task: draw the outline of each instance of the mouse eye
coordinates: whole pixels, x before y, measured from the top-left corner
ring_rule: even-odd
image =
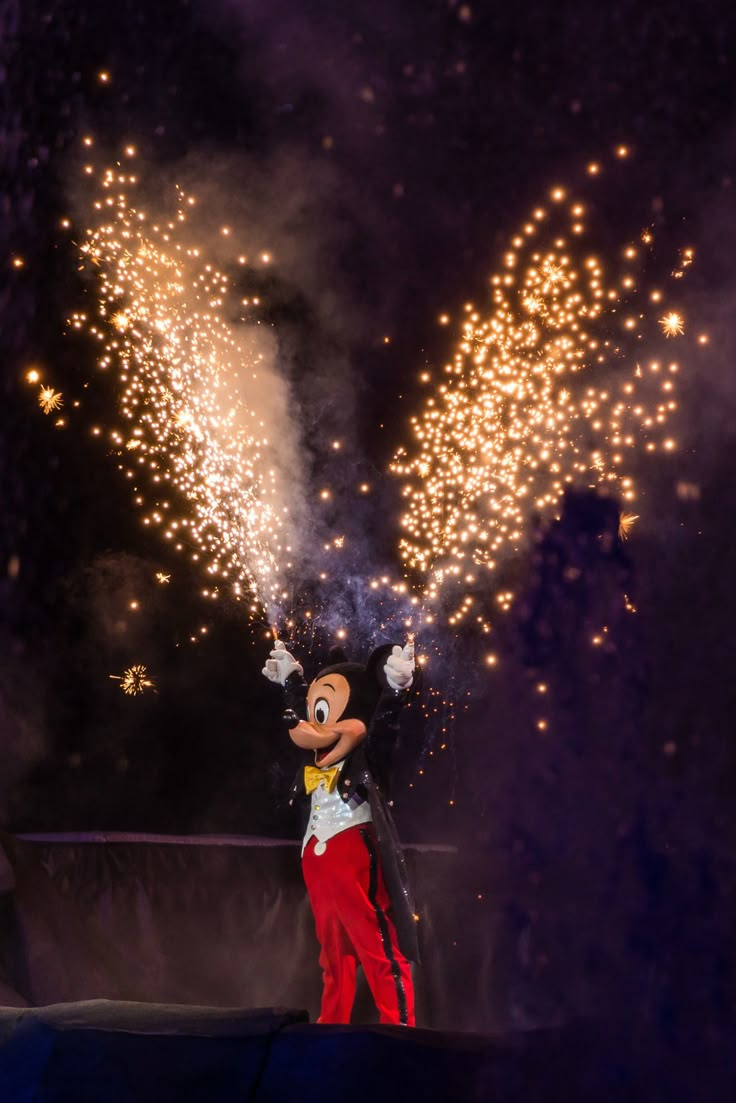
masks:
[[[328,701],[324,698],[318,698],[314,706],[314,720],[320,724],[325,724],[329,718],[330,712]]]

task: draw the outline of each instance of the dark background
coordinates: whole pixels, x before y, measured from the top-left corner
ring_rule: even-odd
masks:
[[[260,217],[279,259],[261,285],[288,362],[309,470],[341,482],[326,455],[332,433],[348,435],[350,480],[369,476],[379,488],[355,524],[369,534],[353,572],[393,560],[397,505],[384,470],[418,401],[417,372],[448,357],[448,337],[436,317],[477,299],[510,232],[551,183],[572,178],[622,140],[636,153],[624,179],[613,175],[600,192],[598,240],[617,244],[654,220],[666,241],[696,246],[696,267],[687,283],[688,318],[712,335],[708,351],[687,363],[676,459],[646,468],[640,521],[625,547],[613,535],[610,511],[583,494],[507,573],[520,598],[496,640],[500,669],[490,676],[473,635],[440,641],[454,700],[445,725],[409,715],[395,789],[403,837],[457,842],[468,857],[469,930],[496,932],[520,1022],[587,1007],[591,991],[641,983],[640,1005],[670,1016],[696,998],[720,1022],[732,981],[734,774],[734,527],[732,315],[736,98],[735,14],[716,2],[588,4],[288,3],[2,1],[2,166],[7,182],[2,208],[2,391],[0,576],[0,764],[3,823],[12,830],[118,829],[287,834],[294,829],[276,797],[289,771],[276,694],[258,677],[265,641],[235,607],[203,612],[196,576],[178,568],[169,587],[156,587],[153,572],[171,569],[164,549],[137,527],[114,461],[83,427],[54,431],[23,379],[29,363],[42,363],[49,382],[70,393],[94,372],[92,349],[63,336],[64,318],[87,295],[58,222],[76,202],[80,136],[91,131],[109,149],[134,140],[152,178],[181,170]],[[107,674],[143,660],[156,675],[158,692],[127,700]],[[594,654],[586,642],[601,618],[614,626],[608,648]],[[534,686],[541,677],[552,686],[542,738]],[[637,613],[622,616],[622,594],[634,595]],[[125,612],[132,594],[141,599],[145,617]],[[210,625],[207,643],[190,643],[195,627]],[[434,660],[431,684],[443,685],[443,667]]]

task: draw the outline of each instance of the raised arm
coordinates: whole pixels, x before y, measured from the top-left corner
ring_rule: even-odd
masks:
[[[282,687],[284,691],[286,709],[284,717],[289,727],[293,726],[291,722],[306,718],[306,704],[307,685],[304,679],[303,667],[286,648],[282,641],[277,640],[261,673],[270,681]]]
[[[403,648],[395,644],[385,661],[383,672],[386,685],[377,705],[369,731],[366,751],[373,770],[382,785],[386,787],[390,777],[393,757],[399,735],[399,721],[402,710],[408,702],[416,673],[413,642],[409,642]]]

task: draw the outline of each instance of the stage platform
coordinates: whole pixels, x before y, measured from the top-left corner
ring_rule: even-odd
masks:
[[[561,975],[555,1016],[520,1014],[513,969],[519,945],[503,937],[500,909],[470,908],[466,886],[472,882],[466,856],[444,846],[408,846],[407,856],[417,893],[423,961],[415,976],[419,1030],[374,1026],[375,1008],[364,990],[349,1027],[315,1025],[320,993],[318,950],[300,871],[298,842],[236,837],[183,837],[100,834],[0,838],[0,1103],[311,1103],[425,1103],[430,1099],[459,1103],[694,1103],[736,1100],[736,1041],[727,997],[731,976],[725,956],[717,977],[706,969],[718,940],[689,941],[665,973],[642,967],[634,956],[623,976],[631,998],[599,1000],[597,1018],[575,1013],[575,974]]]
[[[633,1080],[591,1046],[590,1028],[530,1032],[504,1038],[395,1027],[359,1028],[308,1024],[306,1012],[277,1009],[253,1010],[188,1007],[96,1000],[34,1009],[0,1009],[0,1099],[5,1103],[275,1103],[345,1100],[355,1103],[409,1103],[418,1100],[529,1102],[535,1100],[596,1101],[638,1098]]]
[[[430,1100],[464,1103],[641,1103],[731,1100],[733,1057],[724,1047],[708,1056],[698,1047],[674,1060],[643,1036],[635,1038],[600,1022],[575,1022],[559,1028],[492,1036],[394,1027],[349,1027],[308,1024],[306,1012],[281,1009],[222,1009],[95,1000],[33,1009],[0,1009],[0,1100],[4,1103],[312,1103],[417,1103]]]

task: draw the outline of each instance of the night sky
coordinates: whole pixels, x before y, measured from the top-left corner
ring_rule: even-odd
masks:
[[[580,182],[585,166],[625,142],[633,156],[599,182],[592,205],[595,246],[604,256],[647,226],[655,227],[662,265],[684,244],[696,250],[680,296],[689,329],[710,335],[706,350],[684,356],[676,454],[640,465],[639,520],[625,543],[617,537],[617,504],[579,490],[500,573],[517,598],[492,638],[497,667],[487,667],[488,642],[471,629],[438,632],[421,699],[406,714],[393,794],[400,835],[405,841],[453,843],[466,891],[458,983],[475,971],[473,948],[494,932],[496,980],[514,1022],[537,1024],[579,1014],[602,992],[608,1005],[655,1015],[666,1033],[692,1015],[715,1030],[726,1021],[734,990],[733,924],[736,919],[734,697],[734,419],[733,258],[736,253],[736,14],[716,2],[504,5],[375,0],[369,3],[143,0],[0,0],[2,204],[0,484],[0,825],[13,832],[111,830],[294,836],[298,828],[282,800],[295,764],[280,719],[281,699],[259,674],[268,646],[264,624],[250,624],[240,603],[201,601],[202,577],[139,523],[115,458],[89,428],[114,421],[115,396],[96,370],[93,342],[68,332],[64,321],[94,298],[62,218],[82,219],[82,137],[93,134],[101,159],[133,142],[151,199],[182,180],[254,251],[273,251],[274,264],[239,275],[243,289],[261,297],[299,432],[299,467],[308,495],[301,586],[322,608],[323,628],[304,666],[313,675],[343,622],[356,659],[378,641],[376,611],[351,603],[366,577],[398,570],[399,494],[386,468],[421,401],[420,371],[440,369],[451,355],[451,338],[437,318],[484,299],[488,279],[515,228],[552,185]],[[347,532],[344,579],[321,589],[316,580],[322,539]],[[65,397],[65,429],[43,415],[25,375],[34,364]],[[111,677],[135,662],[147,663],[157,690],[126,698]],[[610,627],[605,647],[590,648],[592,625]],[[331,505],[317,504],[317,487],[332,488]]]
[[[88,429],[115,401],[96,376],[91,342],[65,335],[65,318],[91,295],[59,219],[79,209],[83,134],[110,152],[133,140],[150,184],[185,178],[276,260],[249,285],[263,297],[288,372],[310,486],[328,479],[339,505],[323,519],[359,537],[352,573],[396,567],[398,494],[385,469],[419,401],[418,372],[448,359],[448,337],[437,316],[483,298],[487,278],[513,229],[550,185],[579,178],[584,165],[625,141],[634,152],[624,176],[611,175],[598,193],[596,233],[603,250],[654,222],[663,240],[695,246],[697,260],[683,293],[688,317],[711,338],[707,353],[685,364],[678,454],[642,470],[641,518],[627,543],[604,546],[612,515],[594,499],[576,498],[506,570],[519,599],[497,634],[498,672],[484,667],[485,645],[469,632],[445,639],[444,660],[460,702],[447,723],[408,716],[396,783],[397,818],[404,838],[455,842],[470,859],[472,890],[492,888],[512,927],[542,913],[538,941],[567,937],[592,900],[615,899],[602,940],[614,962],[633,909],[631,946],[651,965],[662,929],[675,960],[691,960],[685,918],[703,920],[698,977],[724,974],[721,935],[733,917],[734,739],[733,555],[736,539],[732,422],[736,406],[732,318],[736,159],[736,13],[716,2],[466,4],[416,0],[304,4],[242,0],[118,0],[0,0],[2,36],[2,329],[0,604],[0,815],[7,830],[151,830],[290,835],[296,827],[278,801],[293,766],[279,722],[280,700],[259,674],[268,643],[235,603],[202,609],[199,577],[138,523],[114,459]],[[24,378],[33,363],[65,394],[90,381],[87,416],[56,431]],[[635,623],[622,621],[605,656],[592,656],[580,643],[587,625],[608,614],[624,593],[635,596]],[[156,675],[156,692],[128,699],[108,676],[140,660]],[[539,739],[532,688],[540,676],[555,683],[548,739]],[[376,490],[356,513],[353,486],[363,478]],[[339,465],[328,448],[335,435],[348,442]],[[572,597],[564,582],[571,563],[581,580]],[[209,636],[194,645],[189,636],[204,623]],[[172,572],[171,585],[157,586],[155,571]],[[435,662],[431,684],[442,685],[443,668]]]

